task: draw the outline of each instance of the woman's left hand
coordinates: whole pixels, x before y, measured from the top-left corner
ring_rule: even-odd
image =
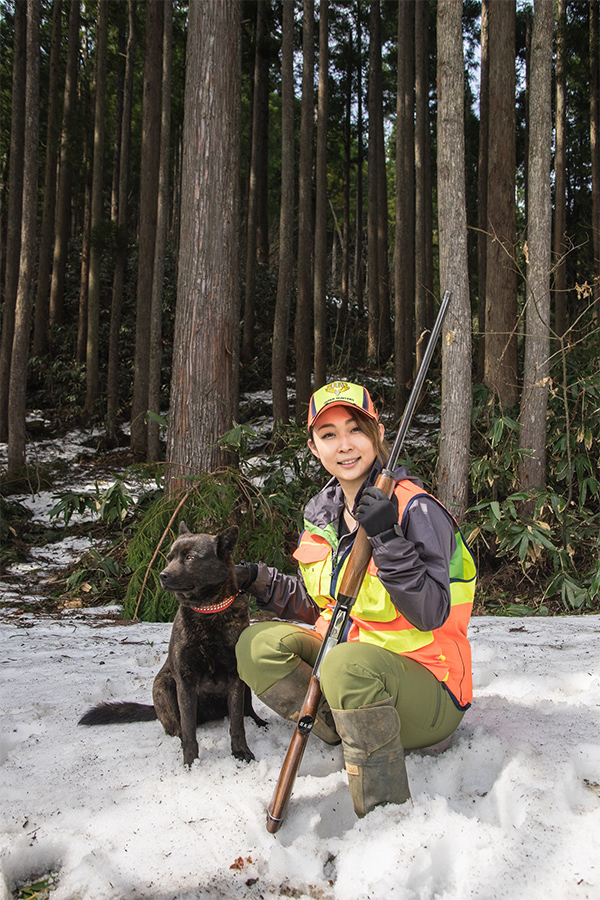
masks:
[[[366,532],[369,537],[373,537],[394,528],[398,521],[398,502],[394,493],[391,499],[378,487],[369,487],[364,490],[357,509],[354,514],[356,519]]]

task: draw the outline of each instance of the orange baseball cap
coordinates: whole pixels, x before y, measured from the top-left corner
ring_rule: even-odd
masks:
[[[313,393],[309,404],[308,419],[308,429],[312,428],[316,419],[325,408],[342,405],[356,408],[369,417],[377,421],[378,415],[367,389],[359,385],[342,381],[335,381],[322,387]]]

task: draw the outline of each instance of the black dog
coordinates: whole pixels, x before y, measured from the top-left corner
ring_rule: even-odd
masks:
[[[153,706],[129,702],[103,703],[89,710],[78,723],[85,725],[110,724],[159,719],[168,735],[181,737],[184,764],[189,767],[198,756],[196,725],[229,716],[232,755],[247,762],[255,758],[246,743],[243,715],[249,715],[261,726],[267,724],[253,711],[250,690],[238,677],[234,648],[240,634],[250,622],[246,598],[238,593],[232,557],[239,530],[236,525],[216,536],[190,533],[185,524],[181,523],[178,537],[167,555],[168,566],[159,574],[164,589],[176,595],[180,605],[173,623],[167,659],[155,679],[153,687]]]

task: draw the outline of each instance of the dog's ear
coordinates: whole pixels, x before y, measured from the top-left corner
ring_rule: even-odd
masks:
[[[239,532],[238,526],[234,525],[225,531],[217,535],[217,553],[218,557],[225,560],[231,556],[238,540]]]
[[[185,534],[189,534],[190,533],[188,528],[186,524],[182,521],[180,524],[178,535],[181,536]]]

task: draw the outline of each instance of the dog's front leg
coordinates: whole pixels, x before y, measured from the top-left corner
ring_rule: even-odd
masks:
[[[230,723],[231,754],[236,758],[248,762],[255,759],[254,755],[248,747],[246,740],[244,719],[245,697],[245,685],[236,674],[230,674],[228,682],[228,711]]]
[[[197,722],[197,701],[195,695],[194,696],[179,679],[177,682],[177,696],[180,714],[181,728],[181,739],[183,751],[184,765],[190,767],[199,754],[196,732]]]

